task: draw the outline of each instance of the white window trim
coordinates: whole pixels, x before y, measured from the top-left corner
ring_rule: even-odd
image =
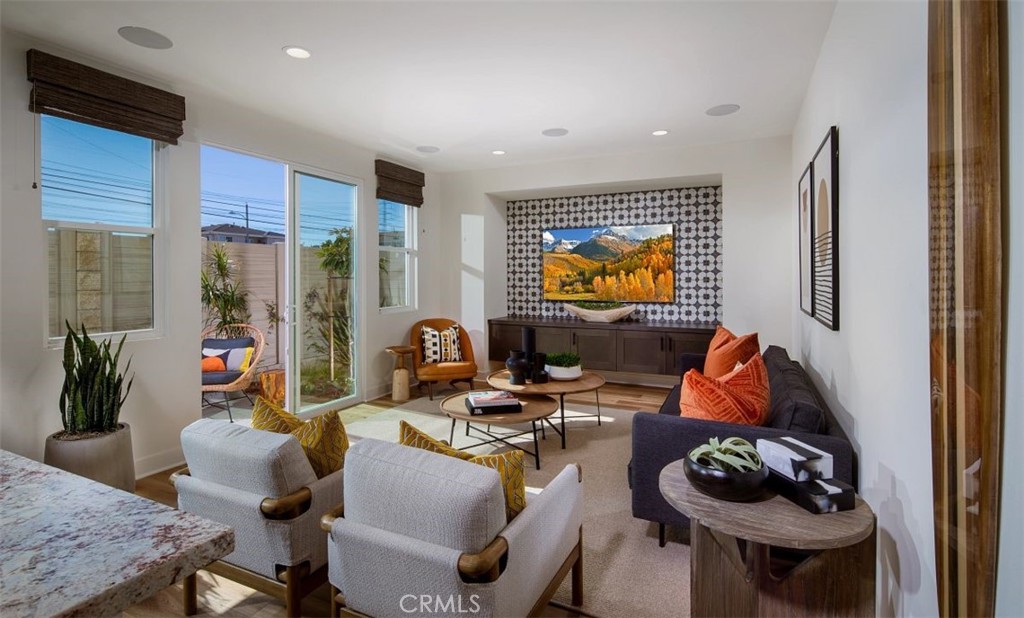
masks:
[[[169,191],[166,179],[168,155],[167,145],[156,140],[150,140],[153,146],[152,211],[152,227],[116,225],[43,219],[41,223],[44,240],[49,228],[152,235],[153,241],[153,324],[152,328],[124,331],[112,331],[90,332],[90,337],[119,339],[123,334],[128,342],[162,339],[165,335],[166,321],[165,289],[166,285],[165,257],[166,253],[166,206],[169,202]],[[42,330],[45,349],[58,349],[63,347],[66,336],[50,337],[50,313],[48,299],[44,304],[45,309],[42,313]],[[48,263],[47,242],[42,244],[43,262]],[[36,152],[42,154],[41,135],[37,135]],[[38,192],[39,202],[39,212],[42,212],[42,190]],[[36,165],[41,167],[41,161],[37,160]]]
[[[406,209],[406,246],[402,247],[380,246],[378,241],[378,250],[408,255],[406,278],[406,304],[389,307],[378,307],[379,314],[397,314],[418,311],[418,260],[419,256],[418,245],[418,208],[403,203]],[[378,209],[378,226],[380,213]]]

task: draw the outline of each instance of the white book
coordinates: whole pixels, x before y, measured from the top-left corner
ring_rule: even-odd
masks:
[[[756,448],[765,464],[771,469],[792,480],[799,482],[833,478],[833,456],[828,453],[791,437],[763,439],[757,439]]]

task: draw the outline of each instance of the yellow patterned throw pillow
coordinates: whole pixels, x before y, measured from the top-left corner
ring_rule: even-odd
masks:
[[[293,435],[300,443],[317,477],[322,478],[342,468],[349,443],[344,426],[336,412],[329,412],[305,422],[301,419],[261,397],[257,397],[253,410],[252,425],[255,429]]]
[[[514,449],[506,452],[486,455],[474,455],[461,451],[431,437],[404,421],[400,421],[399,444],[410,446],[453,457],[494,469],[499,473],[505,497],[507,521],[510,521],[526,507],[525,463],[522,451]]]

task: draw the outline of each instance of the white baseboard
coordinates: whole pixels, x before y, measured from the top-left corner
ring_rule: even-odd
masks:
[[[160,453],[136,459],[135,466],[136,480],[140,479],[153,474],[176,467],[184,467],[185,461],[182,449],[178,447]]]

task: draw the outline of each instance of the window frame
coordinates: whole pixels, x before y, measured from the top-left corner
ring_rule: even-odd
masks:
[[[378,307],[378,313],[386,314],[410,312],[418,310],[418,259],[419,255],[418,246],[418,207],[378,197],[377,202],[378,209],[377,216],[376,234],[378,247],[378,261],[384,251],[396,254],[404,254],[406,258],[406,304],[386,307]],[[384,246],[380,244],[380,224],[381,204],[385,201],[405,206],[405,214],[406,244],[402,247]],[[380,295],[378,292],[378,305]]]
[[[123,334],[128,342],[164,338],[166,331],[166,271],[165,267],[166,243],[166,223],[169,186],[166,180],[169,152],[168,144],[154,139],[137,136],[141,139],[148,139],[151,145],[152,167],[152,200],[151,227],[90,223],[43,218],[42,187],[43,152],[42,131],[37,131],[35,136],[37,157],[35,163],[40,179],[37,200],[43,242],[41,243],[42,257],[41,263],[46,264],[47,275],[44,279],[43,295],[42,328],[44,347],[51,349],[63,348],[66,335],[54,336],[50,333],[49,271],[48,238],[49,229],[81,231],[90,231],[148,235],[152,236],[152,264],[153,296],[152,327],[144,329],[122,330],[89,332],[90,337],[106,338],[110,337],[119,339]],[[58,296],[58,303],[64,303],[64,296]],[[81,124],[90,124],[66,119],[60,119]],[[42,122],[42,117],[37,117],[36,122]],[[38,116],[50,116],[45,113]]]

